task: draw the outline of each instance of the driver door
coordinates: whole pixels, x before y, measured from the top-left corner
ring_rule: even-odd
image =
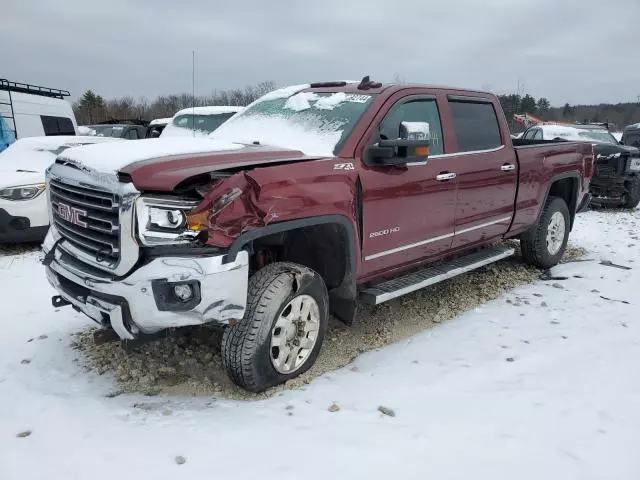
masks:
[[[455,177],[448,169],[449,159],[443,155],[443,139],[437,100],[432,96],[413,96],[399,100],[393,105],[380,124],[376,133],[368,144],[373,144],[382,139],[399,138],[400,122],[429,122],[431,138],[430,156],[426,161],[394,166],[385,165],[375,166],[363,165],[361,176],[363,191],[363,275],[368,275],[385,271],[441,254],[450,248],[453,239],[457,181]]]

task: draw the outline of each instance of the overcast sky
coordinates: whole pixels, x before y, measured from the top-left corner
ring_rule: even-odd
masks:
[[[553,105],[608,102],[636,101],[640,93],[640,0],[367,0],[238,0],[234,1],[188,0],[1,0],[2,23],[0,30],[0,77],[70,90],[74,99],[89,87],[106,98],[126,95],[154,97],[158,94],[191,92],[191,51],[196,50],[196,82],[198,94],[271,80],[280,85],[342,79],[358,79],[369,73],[374,80],[391,81],[396,74],[408,81],[487,89],[500,93],[514,92],[520,80],[521,88],[536,97],[547,96]]]

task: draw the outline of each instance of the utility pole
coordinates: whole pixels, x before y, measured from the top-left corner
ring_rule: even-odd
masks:
[[[195,139],[195,82],[195,50],[192,50],[192,128],[193,136]]]

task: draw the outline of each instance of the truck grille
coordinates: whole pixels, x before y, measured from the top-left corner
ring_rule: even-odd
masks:
[[[105,260],[118,260],[120,256],[120,239],[119,208],[120,198],[113,193],[74,185],[69,185],[58,180],[51,179],[49,185],[53,221],[60,235],[80,250],[96,257],[98,261]]]

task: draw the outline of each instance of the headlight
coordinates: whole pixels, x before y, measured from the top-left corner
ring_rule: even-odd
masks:
[[[629,170],[633,172],[640,172],[640,158],[634,157],[629,159]]]
[[[199,232],[191,230],[187,227],[186,213],[197,205],[198,201],[193,201],[174,199],[166,199],[150,197],[141,197],[136,202],[136,215],[138,226],[138,235],[143,244],[148,246],[155,245],[186,243],[192,241]]]
[[[45,183],[39,184],[19,186],[1,189],[0,192],[0,197],[7,200],[18,201],[30,200],[37,197],[39,195],[45,190]]]

